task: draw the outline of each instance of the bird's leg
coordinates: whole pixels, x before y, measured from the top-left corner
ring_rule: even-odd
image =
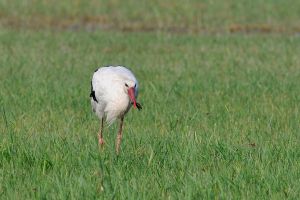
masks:
[[[102,135],[103,131],[103,128],[104,118],[102,118],[101,121],[100,129],[98,135],[99,146],[100,144],[101,148],[104,144],[103,133]]]
[[[119,154],[119,152],[122,136],[122,131],[123,121],[124,117],[121,117],[119,129],[116,141],[116,153]]]

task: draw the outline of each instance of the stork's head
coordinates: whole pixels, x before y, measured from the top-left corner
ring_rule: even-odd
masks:
[[[124,83],[124,89],[125,91],[128,95],[130,99],[132,104],[133,104],[134,108],[137,108],[136,98],[137,92],[137,85],[134,81],[128,80],[127,79]]]

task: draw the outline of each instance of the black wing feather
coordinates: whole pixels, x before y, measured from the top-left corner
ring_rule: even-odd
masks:
[[[91,90],[90,97],[92,97],[94,101],[98,103],[98,101],[95,95],[95,91],[93,89],[92,80],[91,83]]]
[[[139,110],[143,109],[142,108],[141,104],[137,102],[136,101],[136,105]]]

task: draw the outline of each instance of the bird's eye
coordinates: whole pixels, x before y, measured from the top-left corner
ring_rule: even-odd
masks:
[[[129,84],[125,83],[125,86],[128,87],[128,85]]]
[[[135,83],[134,88],[136,88],[136,84]]]

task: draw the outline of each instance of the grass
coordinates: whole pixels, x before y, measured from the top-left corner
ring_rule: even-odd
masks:
[[[18,33],[11,31],[1,31],[1,96],[1,131],[0,162],[1,170],[0,193],[2,198],[15,199],[48,198],[52,199],[79,198],[126,198],[133,199],[176,198],[296,198],[299,194],[299,129],[299,65],[300,41],[298,37],[258,36],[246,36],[240,35],[219,37],[213,36],[181,36],[139,33],[134,34],[108,33],[65,32],[57,34],[45,31],[37,32],[25,31]],[[116,126],[105,129],[106,147],[104,151],[98,150],[97,139],[98,121],[91,111],[89,100],[89,83],[93,70],[104,63],[125,64],[132,67],[140,81],[141,89],[139,98],[144,106],[143,112],[132,110],[125,119],[125,131],[121,154],[118,158],[114,152]]]
[[[133,0],[122,1],[116,0],[109,1],[105,0],[100,1],[68,0],[61,1],[57,0],[30,0],[22,1],[0,0],[0,26],[8,27],[17,29],[24,27],[35,29],[45,28],[46,29],[67,29],[75,30],[82,29],[90,31],[97,30],[112,30],[133,32],[138,31],[158,31],[185,33],[205,33],[252,32],[272,32],[287,33],[291,34],[300,32],[299,20],[300,6],[300,2],[291,0],[280,1],[276,0],[263,1],[257,0],[239,0],[217,1],[205,0],[201,1],[195,0],[189,0],[184,2],[176,0],[157,1],[159,0],[137,2]]]
[[[215,35],[201,34],[177,34],[161,31],[140,32],[133,29],[129,32],[113,31],[57,30],[55,26],[49,29],[40,27],[32,29],[26,26],[14,27],[4,24],[0,31],[0,168],[0,199],[278,199],[297,199],[300,194],[300,162],[300,133],[299,103],[300,97],[300,39],[298,34],[289,35],[284,33],[225,34],[221,32]],[[143,106],[143,111],[131,110],[125,118],[125,127],[120,156],[116,156],[114,149],[117,124],[105,129],[104,135],[106,142],[105,150],[98,149],[97,138],[99,122],[92,112],[89,99],[90,81],[93,71],[99,66],[108,64],[123,64],[132,68],[140,82],[139,100]],[[42,15],[45,10],[45,16],[54,19],[65,8],[65,15],[73,17],[72,12],[84,17],[89,9],[91,17],[97,15],[94,7],[76,11],[73,4],[58,3],[56,7],[45,8],[48,1],[41,1],[33,7],[16,7],[15,11],[4,1],[0,1],[2,20]],[[267,15],[269,20],[264,19],[262,14],[251,17],[256,10],[248,10],[249,4],[242,8],[246,11],[236,14],[242,19],[252,19],[253,23],[268,22],[280,26],[286,19],[292,23],[297,6],[293,6],[289,12],[285,3],[266,2],[261,8],[275,7],[283,10],[275,15]],[[130,6],[121,11],[127,17],[118,19],[132,25]],[[158,20],[173,19],[171,13],[164,14],[158,10]],[[151,13],[140,20],[141,25],[146,26]],[[212,29],[219,21],[208,17],[205,23],[212,22]],[[109,5],[114,8],[121,2],[113,1]],[[190,17],[187,13],[180,18],[189,21]],[[222,13],[216,11],[218,20]],[[281,13],[290,13],[281,18]],[[155,9],[161,10],[160,3]],[[194,10],[192,5],[186,10]],[[207,13],[214,13],[208,8]],[[109,15],[108,20],[115,18]],[[178,19],[169,23],[174,24]]]

